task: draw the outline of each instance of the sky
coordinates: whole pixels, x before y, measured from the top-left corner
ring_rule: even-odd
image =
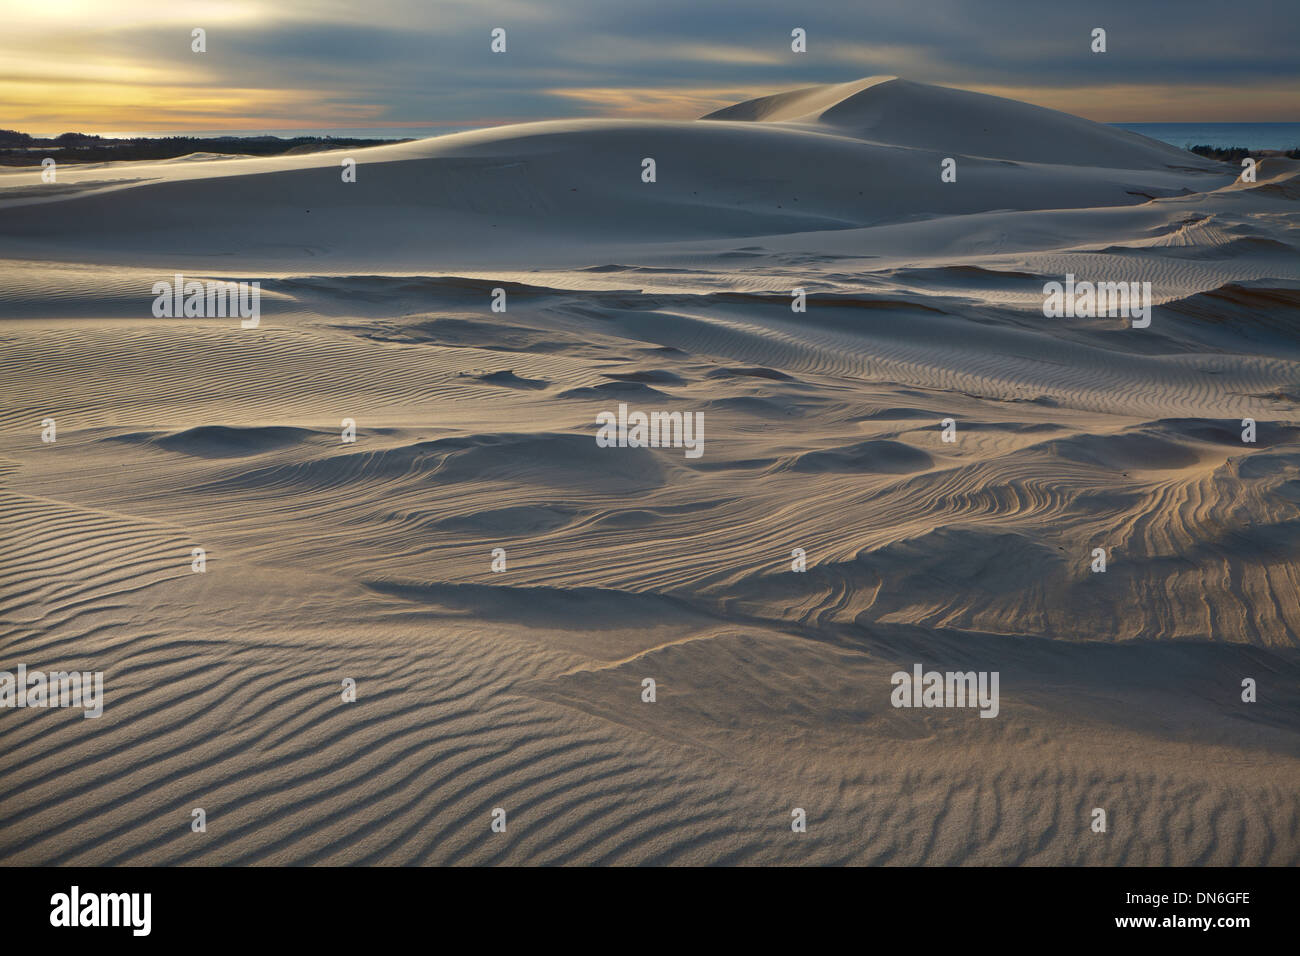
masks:
[[[1300,1],[1284,0],[1231,4],[1203,0],[1104,0],[1072,5],[1036,0],[336,0],[0,0],[0,127],[32,133],[372,128],[469,128],[540,119],[595,116],[689,119],[743,99],[819,83],[838,83],[881,74],[1006,96],[1105,122],[1300,122]],[[1107,53],[1090,52],[1095,27],[1107,30]],[[791,52],[791,30],[806,30],[808,52]],[[506,53],[490,52],[492,29],[506,30]],[[207,52],[192,52],[191,30],[205,29]]]

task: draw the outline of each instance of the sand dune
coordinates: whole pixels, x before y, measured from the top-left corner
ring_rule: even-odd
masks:
[[[1256,184],[1236,183],[1233,168],[1061,113],[972,93],[880,77],[749,100],[692,123],[587,120],[529,124],[341,153],[66,167],[50,185],[33,172],[0,170],[0,669],[74,667],[105,672],[104,717],[63,710],[0,710],[0,861],[55,864],[482,863],[1295,864],[1300,861],[1300,560],[1300,163],[1265,159]],[[1001,673],[1001,713],[893,708],[890,674],[915,664]],[[704,450],[598,447],[595,416],[620,406],[704,416]],[[261,319],[154,317],[154,282],[188,279],[260,282]],[[1044,317],[1045,282],[1150,282],[1153,319]],[[508,834],[488,831],[493,808],[508,809]],[[1108,810],[1109,833],[1088,830],[1094,806]],[[808,833],[790,832],[791,808],[808,810]],[[208,833],[189,831],[192,808],[207,809]],[[1258,703],[1241,702],[1242,678],[1259,682]],[[357,159],[357,182],[341,181],[341,157]],[[357,680],[358,702],[340,701],[342,679]],[[957,182],[939,179],[943,158],[957,159]],[[57,420],[57,442],[40,441],[45,418]]]
[[[1103,126],[1071,115],[1004,98],[908,81],[895,77],[873,77],[849,83],[817,86],[740,103],[706,115],[705,120],[755,121],[813,126],[843,135],[899,147],[940,152],[949,156],[983,157],[1029,163],[1134,169],[1178,167],[1205,170],[1213,166],[1195,155],[1124,130]]]
[[[342,182],[340,152],[163,164],[96,164],[94,168],[64,170],[53,190],[41,190],[40,171],[0,172],[0,212],[26,207],[32,214],[7,216],[2,248],[64,259],[73,256],[179,266],[205,256],[254,268],[318,268],[326,261],[354,268],[364,263],[426,268],[432,256],[445,263],[533,268],[555,261],[568,268],[590,266],[596,248],[635,250],[649,243],[843,230],[983,211],[1118,206],[1230,185],[1224,166],[1122,131],[1012,101],[890,79],[854,92],[861,83],[818,93],[818,102],[837,101],[810,124],[802,114],[781,123],[586,121],[532,123],[356,151],[357,182]],[[743,104],[713,118],[780,119],[791,111]],[[940,161],[957,157],[960,185],[939,181]],[[642,160],[656,160],[656,182],[642,182]],[[873,125],[869,132],[847,131],[837,117]]]

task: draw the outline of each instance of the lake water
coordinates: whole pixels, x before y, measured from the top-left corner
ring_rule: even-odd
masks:
[[[1112,125],[1182,148],[1198,145],[1205,145],[1220,148],[1240,147],[1251,150],[1281,150],[1300,149],[1300,123],[1117,123]]]

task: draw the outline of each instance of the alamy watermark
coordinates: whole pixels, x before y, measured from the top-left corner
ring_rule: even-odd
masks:
[[[56,708],[83,707],[85,719],[98,718],[103,714],[103,672],[53,671],[48,673],[28,670],[25,664],[19,664],[16,673],[0,670],[0,707],[15,708]]]
[[[685,458],[695,459],[701,456],[704,448],[703,425],[703,412],[691,412],[629,411],[626,403],[620,403],[617,413],[602,410],[596,417],[596,423],[601,426],[596,435],[596,444],[603,448],[625,448],[666,447],[685,448]]]
[[[1044,316],[1049,318],[1098,317],[1125,317],[1131,319],[1131,328],[1147,328],[1151,322],[1151,282],[1077,282],[1074,274],[1066,274],[1065,284],[1051,280],[1043,285],[1044,302],[1042,309]]]
[[[999,672],[923,672],[921,663],[915,663],[911,673],[904,671],[895,672],[890,679],[895,688],[891,693],[891,703],[895,708],[980,707],[980,718],[995,718],[999,712]]]
[[[260,282],[209,281],[205,283],[195,280],[186,280],[182,274],[176,274],[173,282],[163,280],[154,284],[151,291],[155,298],[152,308],[153,317],[162,318],[201,317],[205,318],[228,317],[241,317],[241,328],[256,328],[260,320]]]

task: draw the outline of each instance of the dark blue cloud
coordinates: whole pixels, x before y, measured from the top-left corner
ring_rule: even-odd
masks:
[[[897,73],[917,80],[957,86],[1059,88],[1138,85],[1300,88],[1300,4],[1291,0],[1234,6],[1206,0],[1149,3],[1109,0],[1069,6],[1021,0],[833,1],[806,6],[774,0],[547,0],[536,5],[454,4],[446,7],[393,0],[369,0],[356,6],[361,22],[309,21],[310,7],[284,6],[284,18],[264,26],[213,27],[200,72],[184,32],[154,28],[117,31],[105,39],[113,50],[174,66],[178,83],[192,72],[196,81],[246,88],[319,90],[324,102],[374,105],[380,121],[472,122],[481,118],[578,115],[600,107],[546,92],[554,88],[742,89],[843,81],[874,73]],[[510,48],[504,57],[490,53],[488,31],[497,25],[507,28]],[[1098,25],[1108,31],[1109,53],[1099,57],[1089,51],[1089,32]],[[791,54],[788,35],[795,25],[809,31],[808,54]],[[771,62],[746,62],[745,50]]]

